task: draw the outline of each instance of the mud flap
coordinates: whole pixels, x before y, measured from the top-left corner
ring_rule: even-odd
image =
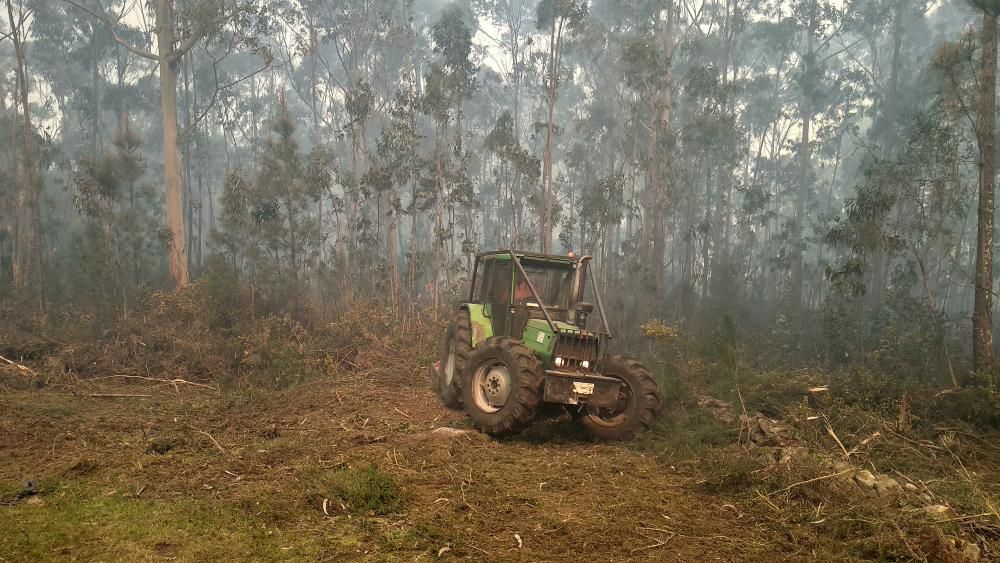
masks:
[[[602,376],[583,374],[578,374],[548,370],[545,377],[543,400],[547,402],[572,405],[584,403],[600,407],[615,407],[618,403],[621,384],[619,380]]]

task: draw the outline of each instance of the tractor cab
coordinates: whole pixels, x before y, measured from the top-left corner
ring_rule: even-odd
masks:
[[[473,345],[492,336],[509,336],[522,340],[540,357],[547,368],[582,370],[593,370],[609,337],[606,322],[602,332],[587,330],[587,320],[594,308],[592,304],[583,301],[589,270],[590,257],[564,256],[505,251],[483,253],[477,256],[468,303],[463,307],[470,312],[473,331]],[[600,304],[600,295],[594,291]]]
[[[519,256],[520,269],[511,254],[497,253],[486,253],[478,256],[473,274],[472,290],[469,297],[469,303],[490,305],[502,315],[504,309],[516,309],[528,318],[545,319],[545,312],[554,320],[571,323],[570,313],[575,303],[574,288],[579,271],[575,260],[556,256],[541,257],[535,256]],[[496,331],[506,325],[504,318],[494,326],[496,334],[508,334],[506,330]]]

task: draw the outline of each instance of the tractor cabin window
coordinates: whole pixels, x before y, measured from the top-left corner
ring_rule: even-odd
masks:
[[[510,304],[512,274],[513,272],[513,264],[509,261],[498,261],[494,260],[491,278],[492,282],[492,286],[485,295],[492,295],[491,302],[495,304]]]
[[[492,289],[494,285],[494,260],[485,260],[480,263],[476,281],[475,289],[473,293],[473,302],[480,303],[492,302],[490,298]]]
[[[546,306],[568,310],[574,276],[573,268],[557,267],[550,264],[536,265],[526,261],[523,265],[526,273]],[[531,305],[536,302],[522,276],[518,273],[514,299],[515,303]]]

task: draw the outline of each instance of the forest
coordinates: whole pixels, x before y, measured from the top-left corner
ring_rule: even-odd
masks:
[[[100,559],[397,560],[722,559],[983,561],[1000,559],[1000,372],[994,360],[996,160],[999,0],[0,0],[0,527],[0,560]],[[469,290],[477,254],[501,249],[592,258],[592,280],[615,351],[643,361],[664,400],[658,421],[632,441],[604,444],[581,433],[568,411],[504,440],[482,436],[427,388],[427,368],[441,358],[442,337]]]

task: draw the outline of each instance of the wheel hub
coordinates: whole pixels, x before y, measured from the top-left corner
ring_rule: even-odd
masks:
[[[476,370],[472,381],[475,406],[485,412],[496,412],[506,404],[511,391],[511,377],[507,368],[502,364],[492,364],[494,365],[483,366]]]

